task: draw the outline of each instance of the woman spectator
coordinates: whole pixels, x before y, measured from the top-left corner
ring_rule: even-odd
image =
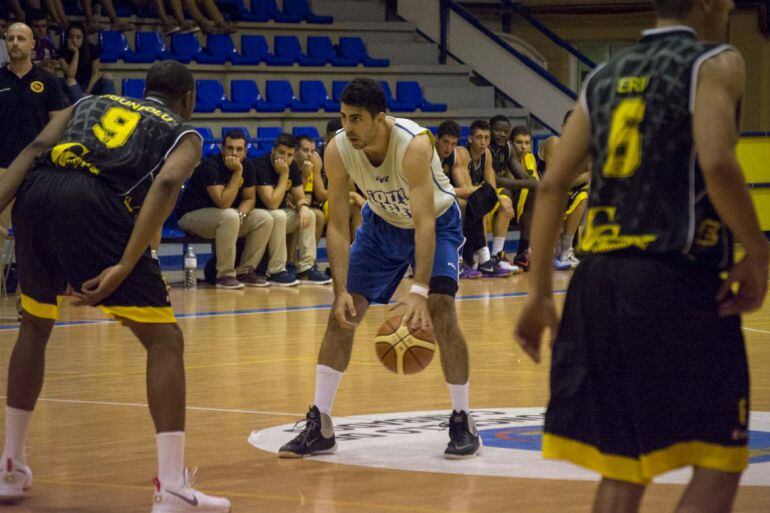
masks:
[[[115,93],[115,86],[111,74],[100,72],[99,50],[98,46],[88,42],[86,38],[86,29],[81,23],[73,23],[66,33],[65,43],[62,48],[59,63],[64,74],[66,82],[66,90],[70,98],[74,102],[86,95],[95,94],[108,94]]]

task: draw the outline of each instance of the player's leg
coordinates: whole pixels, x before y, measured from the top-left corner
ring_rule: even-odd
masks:
[[[695,466],[692,477],[676,509],[676,513],[727,513],[731,511],[738,487],[741,474],[718,471]]]
[[[561,237],[557,244],[556,253],[556,258],[563,262],[569,263],[572,268],[575,268],[579,262],[575,256],[573,246],[574,238],[581,223],[587,204],[587,191],[583,190],[573,191],[569,195],[567,209],[563,218],[563,225]]]
[[[523,189],[519,193],[516,210],[520,229],[520,237],[516,255],[513,262],[524,271],[528,271],[529,267],[529,256],[528,258],[530,232],[534,208],[535,194],[534,190]]]
[[[450,441],[444,453],[445,457],[452,459],[470,458],[480,453],[481,441],[470,413],[469,396],[469,359],[466,341],[459,325],[455,305],[455,296],[458,289],[459,250],[463,240],[459,208],[454,206],[436,220],[436,242],[428,303],[434,334],[439,347],[442,368],[452,402],[452,413],[449,421]]]
[[[638,484],[606,478],[603,478],[598,485],[593,507],[592,513],[637,513],[645,490],[645,486]]]
[[[236,270],[236,276],[239,281],[250,287],[264,287],[269,285],[265,277],[256,275],[255,270],[263,258],[274,226],[273,218],[268,211],[261,209],[252,209],[242,222],[238,235],[246,238],[239,266]]]

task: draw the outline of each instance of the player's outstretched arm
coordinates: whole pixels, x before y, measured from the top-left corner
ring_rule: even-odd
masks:
[[[4,210],[12,200],[38,155],[54,146],[60,139],[71,117],[73,107],[68,107],[50,121],[43,130],[14,160],[0,179],[0,213]]]
[[[514,334],[518,342],[526,353],[536,362],[540,362],[540,345],[544,330],[549,327],[553,338],[555,338],[558,321],[553,301],[553,291],[551,267],[555,243],[561,228],[563,214],[568,190],[583,168],[582,166],[588,153],[590,137],[590,121],[582,106],[577,106],[573,115],[570,117],[559,145],[554,153],[545,176],[538,189],[538,195],[533,218],[531,246],[538,250],[532,253],[529,297],[518,319]]]
[[[201,156],[201,138],[196,134],[189,133],[183,137],[176,148],[169,156],[151,186],[139,212],[130,238],[123,253],[121,260],[114,266],[107,268],[98,276],[83,283],[78,304],[95,305],[114,291],[129,274],[149,246],[154,235],[160,230],[176,204],[178,195],[184,182],[190,177]]]
[[[746,257],[732,269],[718,295],[721,315],[731,315],[755,310],[761,306],[767,289],[768,265],[768,244],[761,230],[735,151],[738,135],[735,116],[744,92],[745,63],[737,51],[726,51],[706,61],[699,71],[693,116],[693,134],[699,163],[705,179],[709,196],[721,218],[733,232],[746,249]],[[739,284],[739,291],[736,296],[731,293],[731,286]]]

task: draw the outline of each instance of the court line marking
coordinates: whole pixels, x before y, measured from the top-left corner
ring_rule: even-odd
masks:
[[[176,315],[177,320],[215,317],[234,316],[298,312],[330,309],[333,304],[318,304],[316,305],[276,307],[239,310],[181,313]],[[509,293],[486,294],[479,294],[455,297],[455,301],[475,301],[480,300],[517,298],[528,297],[528,292],[507,292]],[[84,320],[57,322],[53,328],[63,328],[75,326],[87,326],[111,324],[117,324],[114,319],[96,319],[94,320]],[[0,325],[0,331],[15,331],[19,329],[19,324],[7,325]],[[554,291],[555,296],[567,293],[563,290]],[[369,306],[372,308],[388,306],[377,304]]]
[[[742,327],[742,329],[748,331],[753,332],[757,332],[761,333],[770,334],[770,331],[766,330],[763,330],[755,328]]]

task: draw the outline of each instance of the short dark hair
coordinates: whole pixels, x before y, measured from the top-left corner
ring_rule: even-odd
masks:
[[[439,139],[445,135],[460,138],[460,126],[455,121],[451,120],[445,120],[438,126],[437,131],[437,135]]]
[[[387,110],[387,100],[384,92],[381,86],[375,81],[371,79],[359,77],[350,82],[343,91],[340,97],[340,102],[350,106],[360,107],[364,109],[374,117],[378,114]]]
[[[167,97],[170,101],[176,101],[180,99],[189,92],[194,90],[195,84],[193,76],[189,69],[183,64],[177,61],[171,60],[155,62],[146,75],[146,94],[149,95],[153,93]]]
[[[492,127],[497,123],[500,122],[504,122],[510,124],[510,121],[506,116],[502,115],[494,115],[489,121],[489,126]]]
[[[336,117],[327,122],[326,127],[326,133],[339,131],[342,127],[342,124],[340,118]]]
[[[47,16],[42,12],[42,10],[35,9],[31,9],[29,13],[29,22],[32,23],[38,21],[44,21],[48,22]]]
[[[524,135],[532,137],[531,136],[531,131],[528,127],[523,125],[518,125],[520,126],[515,126],[512,130],[510,137],[511,140],[520,135]]]
[[[290,148],[296,148],[298,144],[296,137],[289,133],[282,133],[275,139],[274,147],[278,147],[280,145]]]
[[[653,2],[658,16],[663,17],[675,18],[680,19],[685,17],[692,10],[693,4],[693,0],[654,0]]]
[[[478,130],[482,130],[491,131],[490,125],[487,121],[481,120],[476,120],[471,123],[470,128],[470,133],[473,134]]]
[[[247,143],[247,139],[243,131],[238,129],[235,129],[230,131],[223,137],[222,142],[223,147],[227,139],[236,140],[243,140]]]
[[[305,141],[309,141],[315,144],[316,142],[315,138],[307,134],[301,134],[303,135],[296,136],[296,147],[298,148],[300,147],[302,142]]]

